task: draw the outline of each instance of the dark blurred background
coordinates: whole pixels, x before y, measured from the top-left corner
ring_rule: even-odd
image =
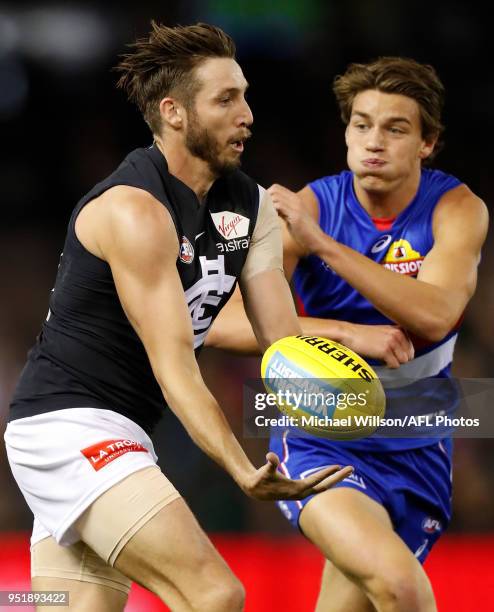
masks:
[[[78,2],[0,4],[0,249],[0,430],[6,426],[9,400],[26,355],[45,317],[69,215],[79,198],[114,169],[131,149],[150,144],[152,138],[139,114],[114,87],[116,77],[110,70],[127,43],[148,32],[151,17],[170,25],[206,21],[221,26],[236,39],[239,61],[250,84],[249,100],[256,119],[244,157],[243,168],[265,187],[276,181],[296,190],[318,176],[336,173],[346,167],[343,129],[331,91],[331,80],[352,61],[366,62],[380,55],[405,55],[434,65],[447,88],[445,148],[434,165],[461,178],[492,207],[494,187],[492,150],[494,115],[494,86],[492,78],[492,28],[487,6],[476,2],[375,0],[364,1],[270,0],[204,0],[200,2],[140,2],[131,4]],[[229,478],[192,444],[175,418],[167,413],[155,439],[162,467],[183,494],[207,530],[287,532],[290,528],[272,505],[248,501]],[[494,440],[456,440],[453,532],[494,532]],[[464,377],[491,377],[494,370],[494,247],[491,233],[483,252],[477,292],[468,309],[456,353],[455,374]],[[214,351],[204,351],[201,361],[206,381],[221,403],[236,433],[242,438],[242,380],[258,376],[259,360],[234,358]],[[32,518],[11,477],[2,446],[0,453],[0,530],[30,530]],[[242,440],[253,461],[263,462],[266,440]]]

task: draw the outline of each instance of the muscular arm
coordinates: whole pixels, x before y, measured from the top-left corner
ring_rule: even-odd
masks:
[[[487,230],[487,213],[485,205],[466,186],[462,185],[445,194],[437,206],[433,220],[434,246],[425,258],[417,279],[394,273],[350,248],[337,242],[322,232],[318,225],[304,212],[303,206],[292,198],[283,197],[275,204],[279,213],[285,220],[294,238],[304,247],[319,256],[338,274],[369,300],[376,308],[403,328],[431,341],[439,341],[451,330],[461,315],[475,288],[477,266],[481,249]]]
[[[146,350],[155,376],[170,407],[184,425],[188,433],[201,449],[228,471],[245,492],[260,499],[283,498],[286,493],[291,497],[305,496],[306,490],[316,484],[279,478],[276,472],[277,458],[271,453],[265,466],[257,470],[251,464],[232,432],[221,409],[203,381],[195,357],[193,347],[193,331],[183,289],[176,267],[178,243],[172,220],[167,210],[148,193],[131,187],[115,187],[86,206],[81,213],[76,224],[77,236],[88,250],[109,263],[120,300],[127,317],[141,339]]]
[[[391,326],[371,326],[354,324],[342,321],[309,317],[298,317],[298,324],[304,334],[323,336],[343,343],[362,355],[384,360],[389,367],[397,367],[413,357],[413,347],[401,330]],[[247,317],[241,293],[238,288],[228,303],[218,316],[206,339],[206,345],[245,354],[257,354],[266,348],[268,335],[258,343],[259,332],[255,333]],[[257,308],[257,318],[271,333],[271,342],[278,338],[295,332],[287,332],[290,328],[284,326],[287,319],[286,309],[293,317],[293,299],[287,291],[286,282],[281,283],[279,276],[268,275],[263,278],[257,278],[244,289],[243,293],[249,292],[250,304],[249,318],[253,321],[254,309]],[[303,248],[293,237],[284,222],[279,220],[282,234],[283,248],[283,265],[286,278],[290,280],[300,258],[306,254]],[[306,187],[296,194],[284,190],[301,201],[305,211],[316,223],[318,220],[318,204],[310,187]],[[276,185],[268,191],[277,195]]]

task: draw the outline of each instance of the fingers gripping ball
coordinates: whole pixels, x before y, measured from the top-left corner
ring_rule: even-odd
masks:
[[[375,372],[364,359],[348,348],[336,342],[323,338],[311,336],[290,336],[278,340],[267,349],[262,359],[261,372],[266,390],[276,396],[276,404],[282,413],[291,417],[290,423],[316,436],[342,440],[361,438],[374,432],[385,413],[385,394],[381,383]]]

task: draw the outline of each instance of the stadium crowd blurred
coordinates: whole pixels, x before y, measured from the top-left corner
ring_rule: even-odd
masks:
[[[0,311],[0,429],[2,433],[8,418],[8,405],[17,377],[46,313],[68,218],[77,200],[115,167],[130,149],[150,144],[151,137],[139,115],[114,88],[115,76],[109,71],[127,41],[146,31],[151,17],[169,24],[208,21],[224,27],[237,41],[239,60],[251,85],[249,101],[255,115],[254,134],[244,155],[243,168],[266,187],[275,181],[294,189],[319,176],[337,172],[345,166],[343,130],[331,92],[331,79],[353,61],[367,61],[380,55],[406,55],[435,65],[446,87],[446,147],[436,160],[436,166],[461,178],[493,208],[494,180],[490,164],[494,103],[489,58],[492,47],[487,17],[475,3],[447,1],[409,3],[390,0],[331,2],[289,0],[239,2],[210,0],[195,4],[191,2],[164,3],[140,2],[138,8],[99,9],[90,3],[0,5],[0,202],[1,206]],[[290,529],[272,505],[249,502],[224,472],[215,466],[193,445],[174,416],[167,413],[156,435],[157,449],[163,467],[208,531],[268,531],[280,533]],[[462,439],[456,441],[454,516],[452,531],[494,531],[494,439]],[[476,295],[469,306],[456,352],[455,372],[458,377],[489,378],[494,371],[494,244],[492,230],[483,252]],[[242,438],[242,380],[258,376],[259,362],[253,358],[239,359],[207,349],[200,358],[206,380],[219,400],[238,436]],[[11,478],[3,447],[0,451],[0,530],[30,529],[31,515]],[[262,462],[267,441],[244,438],[243,444],[253,459]]]

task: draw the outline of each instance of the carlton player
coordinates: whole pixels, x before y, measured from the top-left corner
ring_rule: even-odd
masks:
[[[461,316],[475,289],[480,251],[486,235],[488,220],[485,204],[457,179],[440,171],[421,167],[436,152],[442,127],[443,87],[433,68],[404,58],[382,58],[372,63],[350,65],[346,73],[335,80],[334,89],[345,124],[349,171],[314,181],[296,194],[277,184],[268,189],[279,214],[284,220],[284,269],[293,282],[308,317],[300,319],[304,333],[330,337],[373,359],[371,363],[385,362],[388,367],[376,367],[390,398],[397,397],[406,409],[424,405],[416,387],[431,394],[431,410],[451,407],[437,404],[448,400],[448,394],[436,393],[428,378],[448,379]],[[450,520],[451,439],[421,436],[405,438],[373,437],[353,442],[339,442],[298,436],[290,429],[272,437],[271,448],[283,456],[282,470],[291,477],[306,476],[326,465],[347,462],[355,467],[354,474],[323,495],[296,502],[278,503],[287,518],[318,546],[327,559],[317,608],[318,612],[379,611],[428,612],[436,609],[432,588],[420,564]],[[253,335],[238,336],[240,301],[220,314],[207,343],[247,351],[256,347]]]
[[[174,611],[230,612],[243,609],[243,589],[205,535],[177,491],[157,467],[150,435],[167,402],[197,444],[230,473],[246,494],[259,499],[300,498],[323,490],[352,472],[332,467],[298,482],[287,479],[276,470],[279,460],[270,452],[265,465],[256,471],[234,437],[218,405],[203,383],[194,354],[201,346],[210,325],[240,280],[253,325],[265,347],[277,339],[263,303],[266,287],[272,287],[290,303],[290,292],[282,271],[281,242],[277,217],[264,190],[237,168],[253,116],[245,99],[246,81],[236,61],[234,43],[222,30],[206,24],[171,29],[154,23],[149,38],[137,41],[120,64],[120,85],[137,104],[154,135],[154,145],[131,152],[117,170],[83,197],[72,214],[47,319],[16,388],[5,438],[11,469],[35,517],[32,541],[33,589],[70,591],[71,610],[123,610],[132,579],[158,594]],[[287,309],[286,328],[278,325],[275,331],[283,336],[300,331],[294,308]]]

